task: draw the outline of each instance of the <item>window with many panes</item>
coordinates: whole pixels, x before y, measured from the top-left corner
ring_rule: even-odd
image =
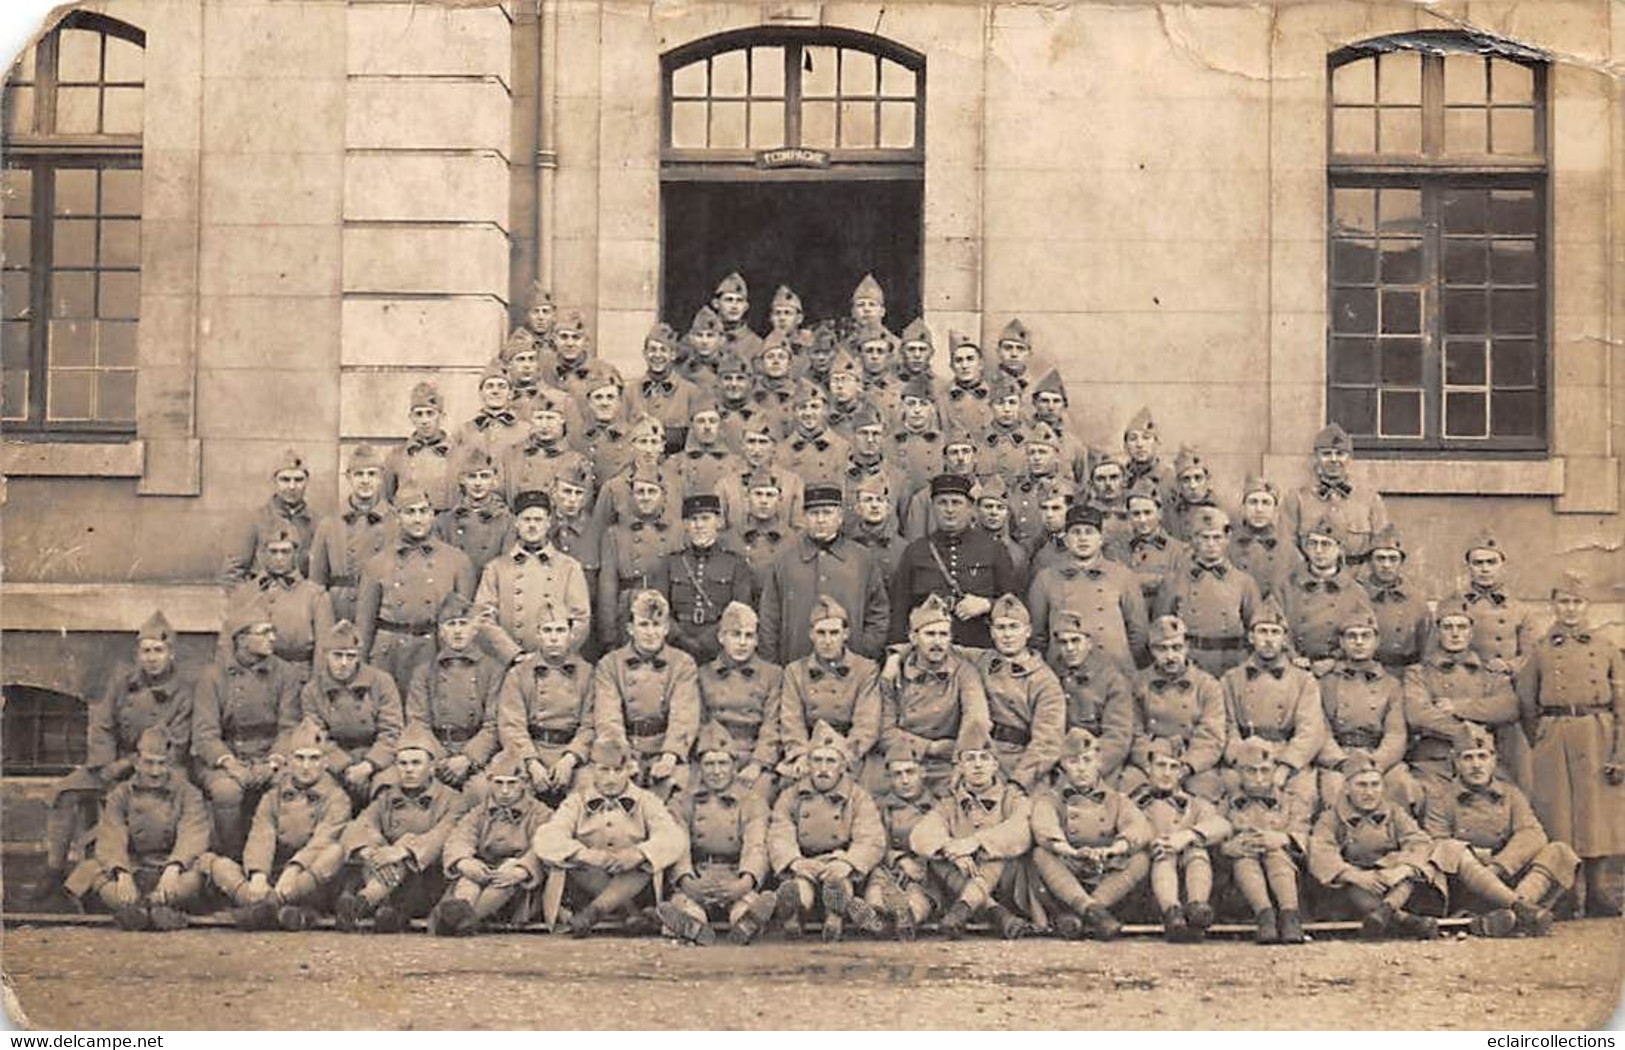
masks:
[[[912,52],[860,34],[823,30],[730,33],[665,56],[665,153],[668,160],[749,160],[756,151],[798,147],[828,152],[835,161],[912,161],[923,155],[923,58]]]
[[[1547,438],[1547,163],[1545,114],[1546,66],[1539,55],[1511,45],[1456,34],[1416,33],[1346,48],[1330,57],[1328,419],[1342,424],[1364,449],[1494,453],[1544,450]]]
[[[10,72],[4,98],[3,242],[0,246],[0,413],[7,432],[132,433],[135,425],[140,277],[141,201],[141,137],[144,88],[144,34],[134,27],[94,14],[75,11],[18,60]]]

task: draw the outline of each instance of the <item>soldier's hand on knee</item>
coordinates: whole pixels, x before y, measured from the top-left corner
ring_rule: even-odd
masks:
[[[285,898],[291,895],[294,891],[296,879],[307,870],[303,866],[290,863],[279,876],[275,886],[275,893]],[[256,878],[261,879],[263,884],[264,875],[256,874]],[[265,895],[269,896],[269,890]]]
[[[485,885],[491,881],[493,873],[487,864],[477,858],[468,857],[457,861],[456,870],[458,875],[478,885]]]
[[[793,861],[789,867],[790,872],[799,877],[814,881],[818,880],[821,874],[823,865],[812,859],[803,857]]]
[[[1611,785],[1618,785],[1625,782],[1625,765],[1614,761],[1605,762],[1602,768],[1602,775],[1605,782]]]
[[[911,856],[904,856],[899,861],[898,866],[900,871],[908,878],[915,881],[923,881],[925,877],[925,868],[918,858]]]
[[[498,866],[496,870],[491,873],[490,886],[497,889],[507,889],[521,885],[528,877],[528,871],[516,861],[509,860]]]
[[[963,875],[968,878],[975,875],[977,868],[976,863],[972,857],[967,855],[963,855],[952,858],[952,862],[957,870]]]
[[[825,866],[822,876],[822,881],[837,881],[850,878],[854,872],[850,864],[843,860],[834,860]]]
[[[121,872],[114,880],[111,893],[117,906],[122,907],[133,905],[137,903],[140,897],[138,888],[133,877],[128,872]]]
[[[271,891],[266,874],[262,872],[255,872],[250,878],[244,889],[245,895],[252,901],[259,901],[268,896]]]
[[[408,855],[406,847],[396,844],[391,844],[374,848],[371,855],[371,863],[376,867],[384,867],[402,863]]]
[[[152,894],[152,898],[155,903],[166,904],[178,897],[180,880],[182,871],[181,867],[175,863],[166,866],[161,875]]]
[[[618,872],[635,871],[643,864],[644,856],[637,848],[628,846],[614,852],[610,855],[618,866],[615,870]]]
[[[455,786],[462,784],[470,774],[472,767],[472,761],[465,755],[454,755],[445,759],[442,765],[445,780]]]
[[[730,883],[726,885],[720,895],[727,902],[738,901],[755,890],[755,879],[748,874],[741,873]]]
[[[525,764],[528,776],[534,788],[540,791],[547,791],[553,786],[552,777],[546,765],[538,758],[532,758],[527,760]]]

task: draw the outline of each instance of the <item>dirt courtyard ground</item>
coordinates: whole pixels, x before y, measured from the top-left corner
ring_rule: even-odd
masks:
[[[1616,1009],[1625,950],[1625,923],[1599,920],[1562,924],[1550,939],[1498,941],[1444,939],[1428,944],[1375,944],[1326,939],[1298,948],[1261,948],[1233,939],[1179,947],[1140,937],[1103,945],[1049,940],[823,944],[814,942],[700,949],[652,939],[504,935],[446,942],[425,935],[247,934],[228,929],[196,929],[172,935],[128,935],[103,927],[7,927],[0,961],[34,1029],[286,1028],[293,1029],[719,1028],[996,1029],[1055,1028],[1569,1029],[1605,1027]]]

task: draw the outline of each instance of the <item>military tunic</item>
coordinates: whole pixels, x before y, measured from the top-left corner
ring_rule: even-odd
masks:
[[[553,815],[553,809],[527,792],[513,806],[503,806],[488,797],[481,804],[471,807],[458,818],[447,835],[442,850],[442,866],[449,883],[446,899],[459,898],[472,901],[481,888],[465,881],[456,868],[465,858],[481,861],[493,870],[508,861],[517,861],[529,875],[519,886],[521,890],[536,886],[544,874],[542,863],[531,848],[535,836]]]
[[[385,460],[383,493],[392,503],[402,491],[424,491],[429,495],[432,506],[438,512],[453,506],[457,493],[457,482],[451,457],[452,445],[446,431],[440,430],[434,438],[421,439],[414,435],[391,451]]]
[[[180,770],[173,770],[162,784],[149,788],[132,779],[119,784],[110,791],[103,804],[88,875],[112,879],[123,873],[152,877],[172,863],[187,869],[193,868],[209,846],[211,826],[209,812],[201,794]]]
[[[1328,805],[1341,796],[1343,778],[1337,767],[1353,753],[1370,755],[1391,786],[1398,779],[1402,798],[1410,776],[1402,761],[1409,743],[1401,683],[1374,660],[1357,662],[1342,659],[1319,681],[1321,698],[1327,729],[1326,740],[1318,757],[1321,796]]]
[[[354,621],[356,614],[356,597],[362,565],[395,539],[396,523],[392,509],[381,501],[371,506],[359,506],[352,498],[349,508],[342,514],[325,518],[316,526],[311,550],[309,579],[317,587],[327,591],[334,618]]]
[[[699,390],[694,383],[680,375],[670,372],[660,376],[649,374],[629,389],[629,414],[634,418],[644,413],[660,421],[666,433],[667,448],[681,449],[685,441],[690,417],[690,401]]]
[[[277,576],[263,572],[256,572],[231,590],[227,599],[228,606],[256,597],[268,613],[266,617],[275,629],[274,654],[285,662],[304,680],[312,674],[317,639],[324,637],[334,624],[333,606],[326,592],[310,580],[297,576]],[[219,644],[222,654],[230,653],[231,639],[222,637]]]
[[[1242,663],[1248,654],[1247,629],[1262,600],[1256,580],[1226,560],[1208,566],[1193,560],[1174,571],[1163,583],[1155,609],[1155,616],[1176,615],[1186,624],[1188,645],[1192,661],[1216,678]]]
[[[1518,700],[1508,676],[1489,672],[1476,652],[1469,649],[1458,654],[1435,650],[1417,664],[1406,669],[1403,681],[1405,715],[1412,735],[1407,759],[1430,790],[1453,777],[1452,748],[1463,722],[1471,722],[1502,731],[1516,732],[1519,713]],[[1498,764],[1505,768],[1507,754],[1498,746]],[[1451,710],[1441,709],[1439,701],[1448,699]]]
[[[1086,888],[1093,902],[1109,908],[1133,890],[1149,869],[1149,859],[1145,851],[1155,834],[1142,812],[1126,794],[1103,786],[1083,788],[1064,781],[1038,792],[1033,799],[1031,822],[1034,845],[1032,864],[1045,884],[1063,903],[1077,911],[1085,902],[1081,894]],[[1056,852],[1057,847],[1068,846],[1076,849],[1109,847],[1121,839],[1130,851],[1096,863]]]
[[[629,434],[625,428],[623,419],[608,422],[588,421],[576,443],[580,451],[595,468],[595,473],[600,479],[613,477],[623,472],[632,460],[633,452]]]
[[[316,529],[308,505],[304,500],[290,506],[273,496],[255,512],[249,522],[238,531],[228,545],[224,575],[228,583],[246,580],[258,567],[258,554],[267,538],[286,531],[293,535],[295,564],[302,575],[308,575],[310,551]]]
[[[813,728],[822,720],[843,737],[856,766],[869,754],[880,737],[881,705],[877,663],[855,653],[847,652],[838,663],[829,664],[813,653],[794,661],[784,668],[778,703],[780,714],[780,738],[784,759],[791,762],[805,755]]]
[[[1160,528],[1155,533],[1144,536],[1132,534],[1122,538],[1105,550],[1105,556],[1127,567],[1135,573],[1139,580],[1143,598],[1148,609],[1155,607],[1165,583],[1171,576],[1183,569],[1190,559],[1189,547],[1183,541],[1170,536],[1168,532]]]
[[[976,595],[992,601],[1016,588],[1015,570],[1007,551],[983,531],[968,529],[956,535],[940,530],[911,542],[904,551],[893,576],[890,604],[891,625],[888,640],[899,643],[909,637],[908,614],[930,594],[939,594],[953,607],[963,596]],[[953,618],[952,635],[956,645],[991,648],[991,612],[967,619]]]
[[[591,466],[591,462],[580,452],[568,447],[563,440],[548,445],[532,437],[523,444],[512,449],[502,467],[503,487],[502,494],[510,507],[518,493],[529,491],[551,492],[554,481],[559,477],[572,477],[583,466]]]
[[[886,521],[876,527],[860,522],[848,530],[848,534],[854,542],[868,549],[878,564],[882,578],[888,580],[892,579],[907,543],[895,530],[891,521]]]
[[[1503,587],[1487,589],[1471,587],[1438,603],[1438,615],[1453,611],[1463,611],[1472,617],[1474,624],[1472,647],[1486,662],[1497,659],[1505,661],[1513,674],[1527,660],[1530,649],[1539,636],[1534,616],[1508,597]]]
[[[719,543],[702,550],[690,544],[657,561],[650,576],[648,586],[666,596],[670,605],[672,628],[670,643],[693,656],[697,663],[708,663],[721,653],[717,630],[722,613],[729,603],[736,601],[749,606],[754,597],[755,580],[745,557]]]
[[[1229,555],[1232,562],[1255,579],[1262,596],[1282,595],[1291,574],[1303,565],[1302,555],[1293,542],[1279,539],[1274,526],[1256,530],[1244,522],[1237,525],[1231,537]]]
[[[376,668],[363,664],[349,682],[338,682],[324,669],[304,686],[301,696],[301,716],[312,720],[327,730],[330,740],[327,750],[327,769],[338,777],[353,763],[368,761],[379,771],[392,764],[396,743],[404,726],[402,703],[393,679]]]
[[[788,377],[773,379],[759,374],[755,379],[750,401],[772,424],[774,432],[781,438],[788,436],[795,425],[793,408],[794,392],[794,380]]]
[[[1129,675],[1145,657],[1149,630],[1147,614],[1137,576],[1124,567],[1100,558],[1088,566],[1071,557],[1070,564],[1039,569],[1035,560],[1027,604],[1032,618],[1034,646],[1047,647],[1052,660],[1051,614],[1067,610],[1080,614],[1094,647],[1105,652],[1122,672]]]
[[[716,791],[701,785],[692,787],[672,800],[670,807],[677,822],[687,834],[689,849],[675,862],[674,875],[685,890],[697,890],[699,885],[686,883],[689,877],[714,887],[747,874],[756,888],[763,887],[770,870],[767,841],[770,814],[766,803],[736,780],[725,789]]]
[[[894,433],[885,450],[885,456],[896,472],[899,487],[892,493],[897,502],[897,517],[900,524],[907,526],[913,524],[905,520],[910,496],[929,485],[931,479],[943,470],[943,434],[937,429],[929,428],[921,431],[900,430]]]
[[[1403,668],[1420,660],[1427,647],[1434,618],[1426,600],[1401,578],[1390,584],[1382,584],[1367,575],[1360,580],[1368,595],[1377,621],[1378,641],[1377,660],[1396,673],[1402,673]]]
[[[956,379],[945,382],[938,390],[936,400],[942,425],[951,432],[967,431],[973,434],[982,434],[992,424],[991,389],[982,378],[978,377],[969,383]]]
[[[1169,678],[1153,667],[1137,672],[1132,679],[1134,730],[1129,752],[1129,765],[1124,768],[1121,780],[1122,789],[1131,792],[1145,781],[1150,765],[1149,746],[1154,739],[1171,739],[1178,745],[1179,759],[1192,770],[1183,786],[1204,798],[1217,799],[1223,791],[1215,769],[1224,753],[1227,735],[1225,694],[1219,682],[1195,666],[1188,666],[1183,673]]]
[[[1010,505],[1009,528],[1012,535],[1018,542],[1027,543],[1045,535],[1040,506],[1044,498],[1047,484],[1055,475],[1034,475],[1024,469],[1010,476]]]
[[[784,878],[795,861],[807,858],[846,862],[860,879],[885,857],[885,832],[872,796],[845,774],[828,792],[817,789],[809,776],[785,789],[775,802],[769,822],[768,845],[771,867]]]
[[[1329,887],[1344,886],[1346,875],[1355,870],[1410,868],[1418,877],[1443,890],[1443,879],[1429,862],[1433,842],[1402,805],[1385,799],[1371,812],[1360,811],[1346,798],[1322,810],[1313,826],[1307,855],[1309,873],[1319,882]]]
[[[540,759],[551,768],[566,752],[575,755],[578,766],[587,763],[596,733],[593,708],[593,667],[582,660],[568,659],[555,664],[540,657],[511,666],[503,680],[496,705],[496,731],[500,747],[513,750],[525,760]]]
[[[770,773],[779,761],[782,724],[780,700],[783,671],[754,655],[745,663],[736,663],[725,653],[698,667],[697,680],[701,708],[700,719],[702,724],[714,719],[729,730],[744,764],[755,763]]]
[[[292,728],[300,718],[300,681],[285,664],[273,657],[247,664],[235,656],[215,663],[201,674],[193,697],[192,754],[205,770],[214,771],[228,753],[248,764],[268,757],[279,735]]]
[[[639,517],[610,526],[605,532],[601,552],[601,566],[598,584],[596,623],[599,642],[607,651],[624,638],[628,616],[627,605],[632,594],[639,590],[652,587],[662,560],[679,548],[682,542],[681,532],[669,524],[663,517]]]
[[[505,482],[501,475],[501,465],[506,462],[510,451],[528,440],[530,432],[528,421],[512,406],[495,411],[482,407],[473,418],[456,429],[452,435],[452,458],[455,464],[468,449],[486,452],[497,471],[497,491],[501,491]],[[452,480],[455,487],[456,478],[454,473]]]
[[[700,446],[691,435],[686,449],[670,459],[682,493],[687,494],[718,494],[722,480],[747,474],[745,462],[741,456],[728,450],[725,445]]]
[[[971,657],[982,674],[990,720],[990,734],[1003,774],[1026,791],[1046,781],[1060,756],[1061,744],[1066,728],[1066,698],[1056,675],[1035,652],[1025,651],[1011,658],[990,650],[976,653]]]
[[[471,562],[465,553],[433,537],[413,541],[404,536],[364,564],[358,597],[356,626],[361,639],[363,660],[393,675],[398,690],[409,688],[413,672],[433,658],[439,605],[452,591],[472,599],[475,589],[475,573]]]
[[[644,656],[631,644],[608,653],[596,666],[592,679],[594,723],[598,735],[624,737],[638,758],[650,761],[665,753],[676,756],[680,763],[686,761],[698,731],[700,705],[697,684],[697,669],[691,656],[668,645],[655,654]]]
[[[532,847],[539,860],[556,867],[581,868],[577,855],[584,850],[614,851],[633,847],[644,856],[644,862],[653,873],[676,865],[687,854],[689,844],[686,832],[656,795],[631,783],[618,796],[607,796],[597,789],[594,779],[586,776],[534,836]]]
[[[124,667],[115,672],[99,700],[90,706],[87,719],[86,762],[57,785],[56,792],[81,791],[101,793],[106,781],[125,779],[131,772],[140,735],[153,725],[164,729],[170,740],[170,761],[180,763],[191,753],[194,682],[172,664],[167,672],[155,678],[136,668]]]
[[[1479,788],[1457,781],[1450,789],[1431,794],[1422,821],[1423,828],[1436,842],[1432,860],[1447,873],[1456,874],[1469,848],[1494,870],[1504,883],[1513,884],[1532,869],[1545,873],[1554,885],[1567,890],[1574,882],[1580,859],[1565,841],[1551,841],[1526,796],[1512,783],[1496,778]]]
[[[596,594],[596,583],[600,567],[601,541],[602,534],[594,529],[590,514],[584,511],[572,516],[555,514],[550,531],[550,541],[559,552],[575,559],[581,566],[586,578],[590,594]]]
[[[1317,482],[1288,493],[1282,504],[1281,516],[1290,536],[1300,535],[1303,527],[1324,518],[1330,522],[1349,565],[1359,565],[1368,560],[1374,537],[1390,524],[1385,505],[1380,495],[1366,487],[1355,488],[1349,482]]]
[[[1188,544],[1196,534],[1196,519],[1199,513],[1209,509],[1224,510],[1215,498],[1210,492],[1192,501],[1179,492],[1168,505],[1164,516],[1166,529],[1173,537]]]
[[[915,826],[909,837],[909,848],[920,857],[933,861],[931,872],[953,892],[961,890],[967,878],[943,856],[943,848],[953,839],[972,838],[978,847],[971,856],[977,867],[975,878],[984,885],[990,898],[999,885],[1007,865],[1028,853],[1032,843],[1031,802],[1021,787],[997,777],[990,787],[976,792],[961,782],[937,800],[930,811]]]
[[[1058,666],[1056,671],[1066,703],[1066,729],[1081,728],[1089,730],[1100,742],[1100,768],[1103,781],[1113,784],[1120,768],[1127,757],[1134,731],[1134,701],[1130,682],[1111,659],[1099,649],[1091,648],[1083,663],[1075,667]]]
[[[759,653],[765,661],[785,665],[811,653],[810,628],[814,601],[824,595],[839,603],[851,619],[850,648],[867,657],[877,657],[884,647],[891,608],[881,567],[869,549],[840,534],[827,545],[814,540],[803,531],[771,563],[764,577],[758,609],[759,615]]]
[[[1177,480],[1172,467],[1164,457],[1154,455],[1149,459],[1141,461],[1130,458],[1124,463],[1124,474],[1123,491],[1127,493],[1144,484],[1152,486],[1161,496],[1161,504],[1165,507],[1171,507],[1177,497]]]
[[[289,864],[298,864],[322,883],[336,876],[343,859],[342,851],[333,849],[352,814],[350,797],[333,777],[325,771],[315,783],[301,788],[285,770],[271,789],[263,794],[257,806],[243,851],[241,869],[248,878],[260,873],[272,881]]]
[[[809,434],[798,427],[786,440],[780,454],[780,462],[808,483],[840,484],[843,472],[851,454],[851,447],[846,438],[827,428],[816,434]]]
[[[491,560],[497,557],[511,540],[513,516],[499,495],[493,493],[477,506],[463,498],[452,509],[440,513],[435,524],[435,533],[441,540],[466,553],[477,576]]]
[[[1342,567],[1331,577],[1317,577],[1306,566],[1292,572],[1283,591],[1279,596],[1289,624],[1292,644],[1298,654],[1311,660],[1331,659],[1337,655],[1343,623],[1359,613],[1372,613],[1371,603],[1350,572]]]
[[[927,783],[935,791],[946,785],[952,773],[952,758],[965,743],[991,728],[988,701],[979,671],[974,664],[951,652],[938,667],[931,667],[919,658],[918,650],[910,649],[895,680],[880,682],[880,743],[882,751],[889,750],[895,742],[908,741],[921,750]]]
[[[789,544],[798,539],[780,515],[770,519],[745,518],[737,532],[735,546],[744,553],[755,583],[755,596],[762,594],[768,572]]]
[[[463,800],[460,792],[433,778],[423,787],[412,792],[393,782],[382,787],[365,809],[346,826],[339,841],[351,858],[363,849],[395,845],[405,848],[411,856],[411,868],[419,876],[439,868],[444,845],[458,816],[463,812]]]
[[[414,673],[404,700],[404,713],[407,724],[422,724],[441,743],[449,756],[462,755],[469,759],[471,771],[483,768],[497,750],[496,710],[498,693],[504,674],[504,664],[473,647],[460,651],[442,647],[433,660],[417,669]]]
[[[992,421],[980,434],[980,450],[978,456],[978,465],[986,472],[1010,478],[1026,472],[1028,432],[1019,421],[1008,427]]]
[[[474,601],[480,608],[494,610],[496,623],[483,626],[481,632],[496,657],[509,663],[521,653],[539,651],[541,627],[553,617],[564,616],[570,623],[570,646],[577,649],[587,638],[591,620],[591,609],[585,572],[578,561],[548,545],[534,552],[516,542],[501,556],[489,562],[481,574]]]
[[[715,494],[721,497],[726,527],[736,532],[741,532],[753,522],[749,507],[749,491],[751,478],[756,475],[758,468],[748,468],[747,462],[738,472],[725,476],[718,481]],[[779,508],[776,518],[793,526],[801,524],[804,516],[803,506],[805,482],[800,475],[781,466],[771,464],[760,469],[762,473],[771,475],[779,482],[781,489]]]

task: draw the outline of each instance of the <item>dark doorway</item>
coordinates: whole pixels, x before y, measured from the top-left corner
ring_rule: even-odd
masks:
[[[746,278],[751,294],[750,324],[757,332],[765,331],[772,292],[783,283],[801,295],[808,323],[849,313],[851,293],[866,272],[873,272],[886,294],[887,326],[896,331],[921,314],[922,181],[831,180],[827,181],[718,182],[670,181],[663,184],[662,315],[680,331],[685,331],[696,310],[710,300],[717,281],[732,270]]]

